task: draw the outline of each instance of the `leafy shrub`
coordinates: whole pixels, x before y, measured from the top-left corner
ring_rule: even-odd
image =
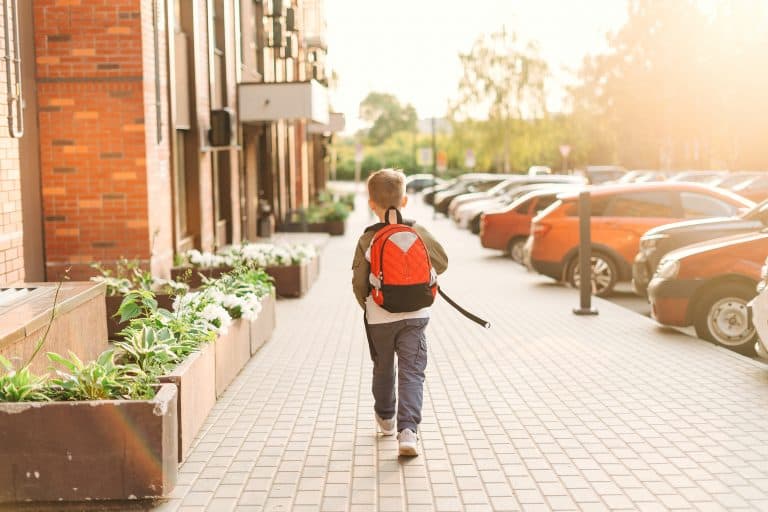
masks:
[[[28,366],[24,366],[20,370],[16,370],[12,363],[4,357],[0,355],[0,365],[4,371],[0,376],[0,401],[5,402],[40,401],[46,401],[50,399],[46,392],[46,376],[41,377],[32,375]]]

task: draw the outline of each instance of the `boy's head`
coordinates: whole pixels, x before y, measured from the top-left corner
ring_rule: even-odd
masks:
[[[407,199],[405,183],[405,176],[402,171],[391,169],[382,169],[371,174],[367,180],[367,184],[369,196],[369,206],[378,216],[383,218],[384,214],[388,208],[393,207],[399,209],[403,207],[407,204]]]

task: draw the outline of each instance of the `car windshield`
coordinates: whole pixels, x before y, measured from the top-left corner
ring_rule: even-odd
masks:
[[[765,214],[768,210],[768,198],[749,209],[741,215],[742,218],[748,220],[754,220],[760,218],[761,214]]]
[[[760,176],[758,177],[754,177],[744,182],[733,188],[734,191],[739,192],[747,191],[747,190],[755,188],[756,189],[763,189],[768,187],[768,176]]]
[[[714,183],[718,186],[724,188],[730,188],[735,187],[741,184],[754,178],[755,177],[747,174],[735,174],[727,177]]]

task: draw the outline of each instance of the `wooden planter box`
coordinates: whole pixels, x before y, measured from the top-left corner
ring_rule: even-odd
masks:
[[[279,297],[302,297],[309,289],[310,285],[308,269],[309,264],[305,263],[300,265],[269,267],[265,268],[265,271],[274,278],[275,283],[276,293]]]
[[[325,222],[310,223],[292,222],[281,223],[278,227],[278,232],[302,232],[325,233],[335,236],[345,235],[346,221],[327,221]]]
[[[188,266],[180,266],[171,268],[171,279],[183,282],[189,285],[191,289],[199,288],[203,283],[202,275],[208,278],[218,278],[223,274],[231,271],[233,267],[225,266],[213,268],[208,268]],[[188,271],[189,273],[187,278]]]
[[[160,378],[161,382],[175,385],[178,393],[178,461],[182,462],[188,455],[194,440],[216,402],[216,351],[213,344],[204,344],[199,351],[192,354],[172,372]]]
[[[275,327],[276,321],[276,298],[271,294],[262,299],[262,308],[256,320],[252,321],[249,326],[250,336],[251,355],[255,354],[271,337]]]
[[[116,296],[105,296],[106,306],[106,311],[108,338],[111,341],[116,341],[118,338],[118,334],[128,323],[122,324],[119,321],[119,317],[115,316],[125,296],[118,295]],[[158,307],[172,312],[174,296],[166,294],[157,294],[156,299],[158,303]]]
[[[0,403],[0,502],[43,501],[121,500],[160,497],[169,493],[175,485],[178,471],[177,392],[174,385],[160,385],[156,397],[147,401],[101,401],[26,403]]]
[[[230,326],[226,334],[218,337],[214,342],[215,352],[215,366],[216,396],[220,396],[234,379],[249,360],[251,355],[250,330],[249,322],[243,319],[236,319]]]
[[[97,358],[104,350],[108,349],[104,294],[106,290],[105,283],[83,282],[64,282],[61,287],[56,308],[57,312],[43,349],[33,360],[30,369],[33,373],[42,374],[50,372],[51,363],[45,356],[45,352],[56,352],[62,354],[74,353],[82,360],[88,362]],[[17,287],[31,290],[25,300],[0,307],[0,355],[12,360],[27,361],[32,356],[38,342],[47,330],[51,315],[57,283],[28,283]]]

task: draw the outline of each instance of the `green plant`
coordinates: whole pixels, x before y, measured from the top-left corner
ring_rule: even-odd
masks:
[[[189,288],[184,284],[170,280],[154,278],[149,270],[144,270],[138,260],[129,260],[121,257],[117,262],[115,271],[102,267],[100,263],[94,263],[90,266],[102,275],[90,278],[94,281],[103,282],[107,285],[107,296],[125,295],[133,290],[150,290],[171,295],[182,293]]]
[[[135,364],[145,373],[153,377],[160,376],[178,365],[183,358],[196,348],[179,342],[168,327],[157,329],[150,326],[142,326],[141,329],[134,329],[126,332],[123,340],[115,343],[117,351],[116,359],[121,364]]]
[[[28,366],[23,367],[17,371],[9,360],[0,355],[0,364],[5,372],[0,377],[0,402],[44,401],[51,400],[46,393],[46,376],[36,376],[31,374]]]
[[[325,207],[324,218],[326,222],[342,221],[346,220],[349,216],[350,212],[350,207],[343,203],[338,202],[336,203],[331,203]]]
[[[47,392],[52,399],[64,401],[95,400],[126,399],[150,399],[155,395],[152,387],[153,379],[134,364],[119,365],[115,361],[113,350],[106,350],[96,360],[86,364],[73,353],[69,352],[69,359],[55,353],[47,353],[51,361],[65,367],[66,371],[57,371],[58,377],[50,379]]]

